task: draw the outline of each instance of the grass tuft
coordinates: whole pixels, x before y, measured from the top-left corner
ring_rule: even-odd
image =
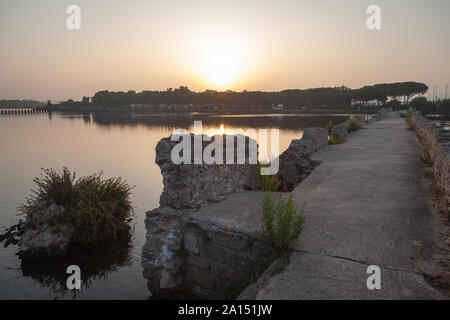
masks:
[[[295,241],[300,235],[304,227],[304,222],[305,218],[303,214],[304,210],[304,204],[299,211],[296,205],[292,194],[289,195],[288,199],[284,199],[281,194],[277,197],[270,192],[265,192],[261,204],[263,214],[264,228],[260,235],[262,240],[273,248],[276,254],[281,255],[285,255],[292,247]]]
[[[360,127],[356,120],[354,118],[350,118],[349,121],[350,125],[348,129],[348,132],[351,132],[356,131],[360,129]]]
[[[63,218],[74,224],[74,231],[70,244],[84,246],[100,244],[128,237],[130,230],[129,224],[133,210],[130,198],[132,189],[122,178],[103,179],[102,173],[95,174],[79,178],[67,168],[63,168],[61,172],[50,169],[43,169],[43,177],[33,179],[37,186],[24,204],[19,209],[24,215],[31,215],[44,206],[55,204],[63,206],[68,214]]]
[[[334,134],[330,134],[329,137],[329,144],[335,145],[342,144],[346,141],[345,140],[344,138],[337,139],[335,135]]]
[[[431,167],[433,165],[433,161],[432,161],[430,153],[428,149],[429,148],[423,147],[423,154],[421,155],[421,159],[424,164]]]
[[[327,129],[328,133],[329,136],[331,133],[331,131],[334,125],[332,121],[329,121],[327,125],[326,124],[325,129]]]

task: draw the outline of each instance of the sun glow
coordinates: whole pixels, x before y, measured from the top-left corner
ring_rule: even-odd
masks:
[[[198,52],[197,56],[198,62],[198,66],[205,78],[206,82],[218,88],[222,89],[227,88],[235,82],[245,69],[248,53],[246,47],[238,38],[232,35],[227,35],[209,34],[204,36],[203,36],[198,45]]]
[[[224,53],[218,52],[211,55],[211,56],[206,59],[204,67],[204,71],[210,81],[214,84],[218,86],[225,86],[231,84],[235,78],[237,73],[237,69],[236,62],[232,57]]]

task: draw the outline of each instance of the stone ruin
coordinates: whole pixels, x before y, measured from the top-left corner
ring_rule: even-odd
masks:
[[[171,159],[171,153],[177,143],[168,138],[161,139],[156,148],[156,163],[160,166],[163,178],[164,189],[160,198],[160,207],[147,212],[146,223],[147,234],[142,256],[143,275],[148,281],[149,290],[158,297],[192,297],[212,299],[236,297],[249,283],[249,279],[256,277],[266,269],[274,259],[272,249],[257,239],[257,234],[262,226],[262,216],[259,204],[263,192],[259,191],[255,178],[258,166],[250,161],[252,148],[258,144],[252,139],[245,137],[245,161],[241,164],[226,164],[226,151],[223,155],[224,159],[222,164],[175,164]],[[309,157],[312,153],[328,144],[328,132],[322,128],[306,128],[301,139],[292,141],[290,146],[279,158],[279,170],[278,177],[282,183],[292,189],[313,170],[314,165]],[[238,143],[234,143],[229,149],[236,155]],[[202,142],[201,149],[205,149],[209,143]],[[195,136],[191,134],[189,138],[193,142]],[[238,136],[230,139],[237,142]],[[191,149],[191,161],[194,153]]]

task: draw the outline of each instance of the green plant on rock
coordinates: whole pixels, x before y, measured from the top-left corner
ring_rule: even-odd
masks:
[[[329,121],[327,125],[326,124],[325,129],[327,129],[328,133],[329,136],[331,133],[331,131],[334,125],[332,121]]]
[[[348,128],[348,132],[351,132],[359,130],[359,128],[360,128],[358,123],[357,122],[354,118],[350,118],[349,120],[349,124],[350,124]]]
[[[280,193],[278,197],[274,194],[270,192],[265,192],[261,204],[263,215],[264,228],[261,234],[261,240],[271,246],[278,255],[283,255],[292,248],[294,243],[298,238],[304,227],[304,222],[305,218],[303,214],[305,205],[299,210],[291,193],[287,199],[284,199]]]
[[[27,199],[27,203],[18,208],[24,215],[31,215],[46,206],[54,204],[63,206],[66,210],[67,216],[62,217],[65,221],[69,221],[75,226],[71,241],[72,245],[80,245],[84,246],[95,245],[124,238],[129,236],[130,228],[129,224],[133,210],[130,198],[132,188],[121,178],[102,179],[102,172],[79,178],[66,167],[61,172],[50,169],[43,169],[44,177],[33,179],[38,188],[32,190],[32,195]]]
[[[430,153],[428,149],[429,148],[423,147],[423,154],[421,155],[421,159],[424,164],[428,166],[432,166],[433,163],[431,157]]]
[[[329,137],[329,144],[335,145],[339,144],[343,144],[345,141],[345,139],[343,138],[337,139],[335,135],[334,134],[330,134]]]

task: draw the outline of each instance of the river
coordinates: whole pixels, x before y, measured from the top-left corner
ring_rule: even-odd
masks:
[[[302,137],[302,127],[323,126],[331,120],[336,123],[346,120],[345,116],[319,116],[291,114],[253,115],[231,115],[185,114],[159,115],[135,112],[98,112],[96,113],[74,114],[67,113],[12,115],[0,115],[0,232],[18,221],[17,208],[23,202],[33,186],[33,178],[41,175],[41,168],[52,168],[59,169],[65,166],[76,172],[78,176],[103,171],[105,177],[123,177],[134,187],[132,198],[135,212],[133,237],[130,245],[117,244],[86,250],[72,255],[61,261],[38,264],[23,263],[16,254],[18,249],[15,245],[0,249],[0,299],[146,299],[150,297],[140,264],[142,247],[145,241],[145,230],[144,226],[145,212],[158,206],[163,185],[159,167],[155,163],[155,146],[161,138],[169,136],[174,129],[184,128],[192,131],[194,120],[202,120],[205,134],[219,132],[221,126],[225,131],[231,129],[243,129],[278,128],[280,136],[280,152],[284,151],[293,139]],[[70,291],[66,289],[66,267],[71,264],[80,265],[84,282],[82,291]]]

